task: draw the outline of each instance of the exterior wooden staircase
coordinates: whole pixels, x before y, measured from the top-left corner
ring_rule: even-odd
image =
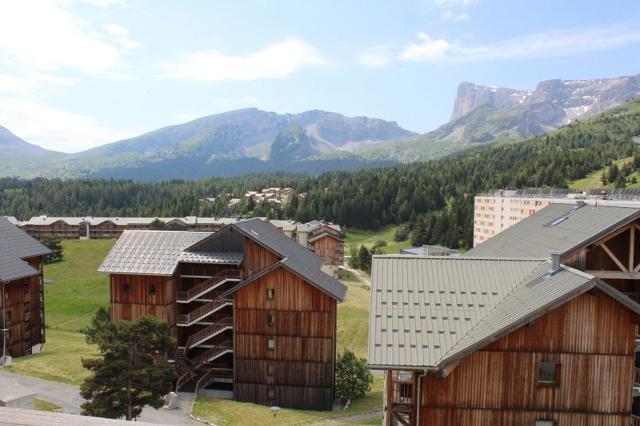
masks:
[[[211,325],[206,327],[199,331],[189,336],[186,343],[186,350],[193,348],[201,344],[227,330],[231,330],[233,327],[233,322],[231,318],[225,318],[219,321],[218,321]]]
[[[202,320],[226,306],[232,306],[232,301],[220,298],[217,298],[212,301],[208,302],[188,313],[189,314],[178,315],[177,320],[177,325],[183,327],[188,327]]]
[[[241,279],[241,271],[233,269],[226,269],[203,281],[186,291],[178,291],[177,296],[177,303],[189,303],[204,296],[219,287],[228,282],[239,282]]]

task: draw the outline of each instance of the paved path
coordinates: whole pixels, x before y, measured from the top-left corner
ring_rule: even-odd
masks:
[[[85,400],[79,395],[79,388],[75,386],[12,373],[0,368],[0,388],[16,383],[28,388],[41,399],[54,403],[62,407],[63,412],[73,414],[80,414],[81,410],[80,406]],[[145,422],[160,424],[177,425],[203,425],[191,419],[189,416],[194,395],[189,393],[180,393],[176,409],[170,410],[162,409],[156,410],[151,407],[145,407],[142,414],[138,420]]]

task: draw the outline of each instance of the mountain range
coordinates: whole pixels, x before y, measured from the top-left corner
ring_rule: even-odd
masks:
[[[366,117],[347,117],[337,113],[314,110],[296,114],[280,114],[249,108],[207,116],[182,124],[165,127],[136,137],[112,143],[75,154],[65,154],[46,150],[23,140],[0,125],[0,175],[128,178],[151,181],[179,178],[191,179],[212,176],[230,176],[256,172],[285,171],[316,174],[329,170],[371,167],[438,157],[476,145],[496,141],[512,141],[553,130],[573,121],[590,117],[640,95],[640,75],[608,79],[586,80],[550,80],[541,82],[531,91],[463,83],[459,85],[450,121],[432,132],[418,134],[402,128],[396,122]]]

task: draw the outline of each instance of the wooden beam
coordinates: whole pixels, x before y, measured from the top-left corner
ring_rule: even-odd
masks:
[[[600,246],[609,256],[620,269],[621,271],[628,272],[628,270],[622,263],[608,247],[605,243],[601,243]]]
[[[608,241],[629,230],[634,227],[639,227],[640,229],[640,225],[634,223],[625,226],[617,230],[595,243],[596,247],[598,245],[602,245]]]
[[[640,262],[633,270],[633,272],[640,272]]]
[[[635,227],[632,227],[630,230],[629,246],[628,271],[630,271],[634,269],[635,263]]]
[[[443,368],[440,372],[440,376],[441,378],[445,378],[457,367],[460,362],[460,360],[459,360],[450,364]]]
[[[640,280],[640,272],[634,272],[612,271],[590,270],[585,271],[585,272],[599,278],[604,279],[621,279]]]

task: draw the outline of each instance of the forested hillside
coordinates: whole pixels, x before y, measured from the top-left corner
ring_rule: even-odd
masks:
[[[408,223],[417,243],[442,243],[452,247],[465,247],[471,244],[473,222],[473,195],[490,188],[551,186],[564,188],[569,181],[583,177],[593,170],[601,168],[618,159],[636,155],[633,138],[640,134],[640,100],[636,100],[592,119],[574,123],[550,134],[532,138],[523,142],[482,147],[437,160],[385,168],[350,172],[330,172],[317,177],[285,175],[255,175],[239,178],[217,178],[198,181],[176,181],[154,184],[135,183],[130,181],[84,180],[32,180],[0,179],[0,214],[15,215],[22,219],[38,214],[61,215],[174,216],[239,214],[294,218],[299,220],[326,219],[351,227],[375,229],[387,224]],[[263,188],[268,186],[293,187],[299,193],[307,193],[303,200],[296,197],[282,211],[259,205],[253,209],[252,203],[242,203],[236,212],[226,208],[226,201],[232,194],[237,196],[249,189]],[[198,199],[206,196],[218,196],[215,204],[202,204]]]

